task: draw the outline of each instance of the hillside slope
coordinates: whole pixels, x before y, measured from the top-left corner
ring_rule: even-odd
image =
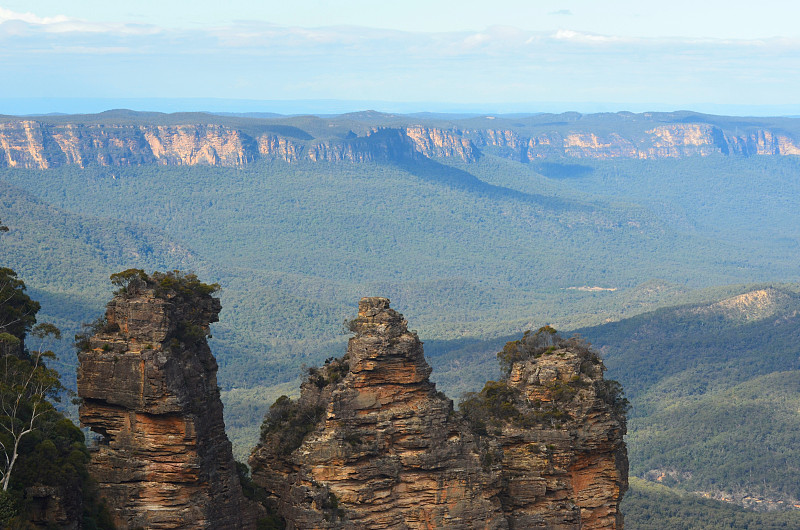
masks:
[[[714,302],[662,309],[615,323],[577,330],[603,352],[610,375],[622,383],[632,404],[629,426],[629,443],[632,475],[757,509],[793,508],[800,506],[800,457],[793,448],[800,431],[800,420],[797,416],[800,397],[800,295],[784,288],[764,287]]]

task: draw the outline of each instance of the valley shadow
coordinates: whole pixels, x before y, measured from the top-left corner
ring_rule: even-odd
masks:
[[[479,179],[467,171],[443,164],[423,156],[411,158],[405,158],[395,159],[395,166],[425,181],[449,187],[455,189],[495,199],[510,199],[558,210],[591,210],[588,206],[555,197],[528,193],[513,189],[490,184]]]
[[[585,177],[594,172],[594,168],[578,164],[565,164],[549,162],[541,162],[534,166],[535,171],[540,174],[549,178],[556,179],[573,179]]]

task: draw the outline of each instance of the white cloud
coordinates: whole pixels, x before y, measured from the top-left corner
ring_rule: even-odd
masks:
[[[29,24],[46,25],[65,23],[70,21],[70,19],[63,15],[58,15],[54,17],[40,17],[30,12],[24,13],[16,12],[0,7],[0,24],[9,21],[21,21]]]
[[[552,37],[557,40],[567,41],[579,43],[592,43],[596,44],[609,43],[616,43],[630,41],[633,39],[616,36],[609,36],[586,33],[571,30],[559,29]]]
[[[620,37],[565,29],[540,33],[507,26],[491,26],[477,32],[412,32],[348,26],[305,28],[246,21],[197,29],[128,24],[103,24],[62,17],[43,17],[0,9],[0,78],[4,79],[0,97],[37,91],[54,95],[70,89],[80,94],[175,95],[200,97],[417,99],[440,97],[444,99],[525,101],[564,98],[584,100],[652,98],[714,101],[735,87],[729,98],[786,100],[800,83],[800,41],[788,39],[742,40]],[[753,76],[742,82],[742,72],[752,72]],[[765,81],[784,76],[780,83]]]
[[[86,33],[111,33],[119,35],[150,35],[160,32],[160,28],[150,25],[123,23],[97,23],[68,17],[64,15],[58,15],[50,17],[41,17],[29,12],[23,13],[13,11],[0,7],[0,25],[5,23],[29,25],[29,29],[33,31],[41,31],[47,33],[63,34]]]

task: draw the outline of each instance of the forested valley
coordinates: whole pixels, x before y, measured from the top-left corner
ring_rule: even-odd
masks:
[[[67,389],[74,388],[76,361],[71,338],[101,314],[113,288],[108,276],[128,268],[190,271],[221,286],[222,314],[212,329],[211,348],[218,361],[227,430],[238,459],[243,461],[255,442],[263,416],[278,396],[295,392],[306,368],[342,354],[350,334],[344,325],[360,296],[384,295],[417,327],[439,388],[454,398],[499,375],[495,353],[523,331],[550,324],[564,334],[579,333],[600,351],[608,368],[607,377],[621,381],[631,404],[628,442],[633,483],[624,505],[628,528],[657,528],[657,521],[678,520],[671,528],[797,528],[800,462],[793,446],[798,434],[799,376],[800,251],[800,159],[796,156],[697,156],[646,160],[559,157],[523,162],[488,146],[474,161],[443,157],[358,161],[260,160],[234,167],[201,165],[63,166],[46,169],[0,168],[0,218],[9,230],[0,235],[2,261],[27,287],[26,294],[41,305],[36,321],[54,323],[63,336],[48,346],[59,358],[46,361]],[[57,407],[74,419],[75,408],[66,397]],[[77,442],[80,437],[64,424],[62,438]]]

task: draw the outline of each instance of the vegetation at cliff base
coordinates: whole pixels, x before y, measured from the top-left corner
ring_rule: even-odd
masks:
[[[0,370],[0,446],[4,459],[0,459],[0,522],[11,527],[23,527],[28,520],[53,525],[81,521],[84,528],[111,528],[110,519],[100,503],[86,468],[89,457],[82,432],[52,405],[65,395],[58,372],[45,364],[56,356],[46,348],[48,337],[60,339],[60,331],[51,324],[35,324],[39,305],[28,297],[24,284],[11,269],[0,269]],[[62,513],[63,520],[47,520],[45,514],[49,508],[51,513]]]
[[[353,163],[259,161],[239,167],[181,166],[62,166],[39,171],[0,167],[1,264],[17,270],[43,308],[40,314],[70,337],[101,314],[111,292],[108,275],[129,269],[115,288],[124,288],[144,270],[187,270],[220,283],[223,309],[210,342],[218,363],[227,426],[241,458],[259,437],[259,423],[276,397],[295,389],[304,369],[345,351],[347,338],[340,325],[361,295],[387,295],[418,327],[439,388],[452,395],[479,391],[486,380],[501,377],[493,355],[521,331],[549,322],[561,329],[579,329],[605,358],[610,377],[621,381],[631,402],[630,445],[632,470],[639,475],[667,470],[666,480],[683,489],[739,487],[771,496],[797,497],[794,454],[783,450],[796,429],[790,411],[797,398],[790,376],[797,371],[797,324],[791,310],[773,318],[732,324],[725,318],[658,312],[638,321],[626,318],[662,307],[721,299],[749,282],[800,280],[797,259],[800,225],[800,156],[700,156],[649,160],[570,158],[524,161],[501,148],[485,148],[477,159],[381,160]],[[307,117],[288,118],[269,131],[307,142],[364,133],[387,117],[349,116],[340,121]],[[580,119],[603,133],[641,130],[630,115],[560,116],[552,128],[565,134]],[[74,386],[76,364],[69,340],[48,348],[59,354],[46,365],[59,371],[65,386]],[[752,120],[683,114],[653,116],[670,124],[712,119],[714,127],[761,127]],[[111,130],[118,120],[177,123],[186,116],[109,114],[96,118]],[[552,116],[494,119],[491,125],[526,134]],[[465,119],[464,127],[487,127],[485,118]],[[224,118],[233,126],[249,127],[245,118]],[[69,123],[72,117],[51,117],[49,123]],[[795,121],[783,119],[780,126],[794,131]],[[401,123],[424,119],[395,117]],[[768,469],[786,469],[769,477]],[[448,117],[437,125],[451,127]]]
[[[324,407],[299,401],[292,400],[286,396],[281,396],[270,408],[268,413],[265,417],[261,429],[261,442],[274,448],[275,454],[288,455],[301,445],[305,436],[314,429],[324,413]]]

